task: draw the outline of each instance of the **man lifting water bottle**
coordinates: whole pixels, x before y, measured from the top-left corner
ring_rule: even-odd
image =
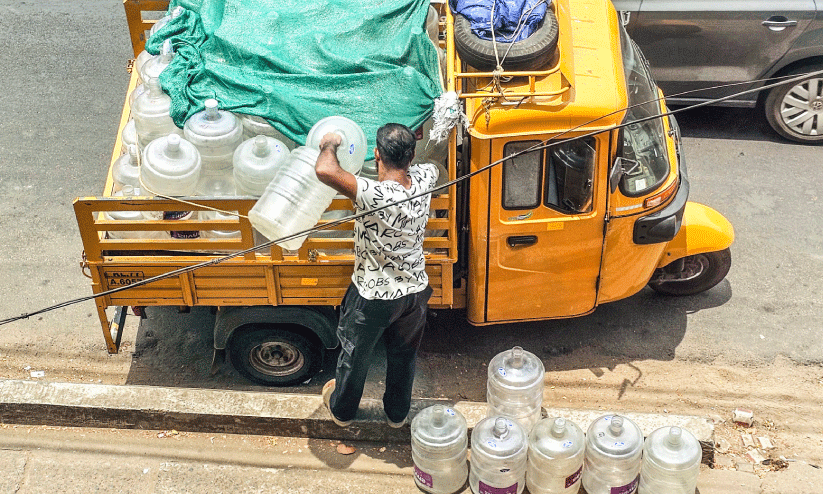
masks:
[[[335,377],[323,386],[322,397],[335,423],[345,427],[351,423],[358,409],[367,375],[378,341],[384,340],[387,355],[386,382],[383,403],[388,424],[398,429],[406,423],[410,407],[416,356],[425,325],[428,300],[432,293],[425,270],[423,243],[431,199],[429,194],[397,204],[404,200],[433,188],[438,178],[438,168],[432,164],[411,164],[415,148],[415,134],[405,125],[390,123],[378,129],[376,137],[375,160],[377,164],[378,181],[356,176],[341,168],[336,152],[342,141],[340,134],[327,133],[320,142],[320,154],[314,168],[318,179],[350,199],[357,214],[389,206],[356,219],[354,227],[354,249],[355,265],[351,283],[342,301],[337,334],[341,347]]]

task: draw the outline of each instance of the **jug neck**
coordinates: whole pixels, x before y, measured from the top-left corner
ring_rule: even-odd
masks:
[[[565,432],[566,426],[566,420],[563,418],[557,418],[554,422],[551,431],[552,435],[557,438],[561,438]]]
[[[616,437],[621,435],[624,429],[623,425],[623,421],[622,417],[617,416],[613,416],[609,428],[610,432]]]
[[[504,418],[498,417],[495,421],[494,426],[492,432],[496,439],[502,439],[507,436],[509,431],[507,422]]]
[[[666,440],[667,445],[673,449],[679,449],[682,443],[682,430],[676,426],[672,426],[669,430]]]
[[[127,148],[129,158],[128,163],[135,167],[139,165],[139,149],[136,145],[130,144]]]
[[[252,150],[254,155],[261,158],[268,156],[270,152],[268,141],[265,136],[259,135],[255,137]]]
[[[144,83],[146,86],[148,95],[152,98],[158,98],[164,94],[158,78],[148,77]]]
[[[171,43],[171,39],[166,39],[163,44],[161,49],[160,56],[160,60],[167,64],[170,62],[174,55],[174,49]]]
[[[437,428],[441,428],[445,425],[446,421],[445,407],[442,405],[435,405],[433,409],[432,418],[432,425]]]
[[[520,346],[515,346],[511,351],[510,355],[510,359],[509,361],[512,368],[521,368],[524,363],[524,355],[523,350]]]
[[[212,122],[219,120],[221,116],[218,109],[218,101],[215,99],[207,99],[204,104],[205,106],[205,119]]]
[[[167,157],[172,159],[179,158],[182,154],[180,147],[181,138],[176,134],[169,134],[167,138],[166,146],[164,152]]]

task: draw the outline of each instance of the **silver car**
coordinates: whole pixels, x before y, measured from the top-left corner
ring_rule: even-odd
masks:
[[[718,98],[768,84],[764,81],[721,88],[716,86],[823,70],[823,0],[613,0],[630,35],[642,49],[652,68],[653,75],[671,104],[689,104]],[[742,95],[720,103],[726,106],[761,108],[771,127],[782,136],[795,141],[809,143],[823,143],[823,75],[813,75],[800,81],[759,92]]]

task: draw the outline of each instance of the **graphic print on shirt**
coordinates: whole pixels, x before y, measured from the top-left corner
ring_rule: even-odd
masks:
[[[426,195],[403,203],[386,208],[364,216],[355,221],[355,267],[352,280],[363,298],[392,300],[424,290],[428,284],[422,245],[429,214],[431,195]],[[408,189],[393,181],[380,182],[361,177],[357,177],[358,187],[355,206],[357,213],[372,210],[402,200],[434,188],[438,177],[438,170],[434,164],[419,164],[410,166],[408,173],[412,186]]]

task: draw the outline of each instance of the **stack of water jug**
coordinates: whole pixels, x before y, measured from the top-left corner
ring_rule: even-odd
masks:
[[[178,128],[170,116],[171,99],[161,88],[160,75],[176,55],[171,40],[167,39],[156,57],[144,51],[134,60],[139,83],[129,96],[132,117],[122,131],[123,155],[112,165],[113,195],[207,196],[249,196],[259,198],[248,217],[255,230],[271,240],[287,237],[277,244],[288,250],[297,250],[308,236],[293,234],[312,228],[321,219],[334,220],[350,215],[350,210],[327,210],[336,193],[316,178],[314,165],[319,154],[319,142],[327,132],[337,132],[344,140],[337,153],[341,166],[349,172],[376,179],[377,171],[374,160],[364,164],[367,142],[362,129],[350,119],[338,116],[327,117],[316,123],[307,136],[306,145],[298,147],[263,118],[220,110],[217,99],[206,100],[204,110],[193,115],[186,121],[183,129]],[[108,218],[117,220],[154,219],[231,219],[237,212],[213,211],[121,212],[108,213]],[[205,237],[225,239],[240,237],[237,229],[228,231],[108,232],[109,238],[186,238]],[[446,143],[434,144],[425,139],[418,142],[417,161],[438,162],[443,182],[445,178]],[[351,237],[352,231],[324,230],[312,234],[313,237]],[[183,12],[183,7],[178,7],[154,25],[150,35]],[[427,134],[432,124],[429,119],[423,128]]]
[[[494,356],[488,367],[487,396],[488,416],[476,424],[471,435],[471,470],[467,463],[467,422],[458,411],[440,404],[424,409],[411,420],[411,440],[415,483],[424,491],[439,494],[453,493],[463,489],[467,479],[473,494],[521,494],[526,486],[531,494],[573,494],[579,491],[581,484],[589,494],[694,494],[702,453],[699,443],[691,433],[679,427],[662,427],[651,433],[645,440],[639,427],[627,417],[608,414],[593,420],[585,435],[578,425],[562,417],[541,418],[544,368],[539,358],[518,346]]]

